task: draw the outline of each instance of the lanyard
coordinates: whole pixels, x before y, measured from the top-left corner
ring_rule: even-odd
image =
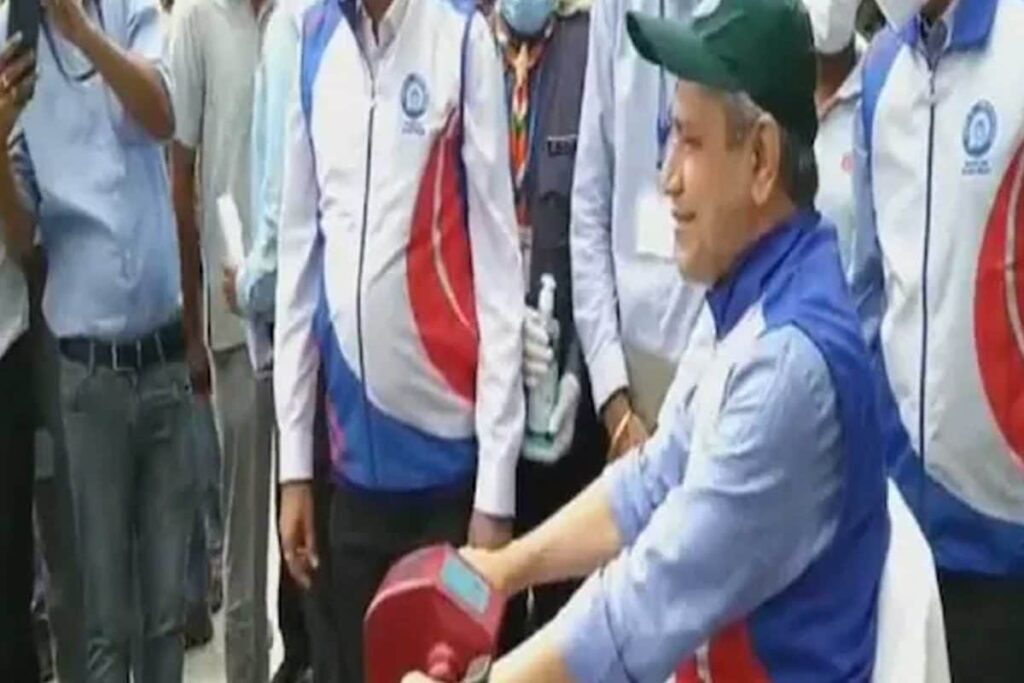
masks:
[[[86,81],[96,75],[96,70],[92,65],[84,72],[73,76],[69,75],[61,58],[52,34],[48,21],[43,17],[40,23],[45,38],[56,65],[61,74],[66,81],[72,81],[81,83]],[[105,24],[101,0],[96,0],[92,3],[95,8],[100,29],[105,31]]]
[[[659,75],[658,111],[656,123],[657,169],[660,172],[664,164],[671,127],[671,104],[669,100],[667,78],[664,66],[659,66]],[[659,15],[660,19],[665,19],[665,0],[659,0]]]

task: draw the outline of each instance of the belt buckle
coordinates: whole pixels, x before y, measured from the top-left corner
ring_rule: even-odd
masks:
[[[121,349],[122,345],[115,343],[110,344],[111,352],[111,368],[115,373],[138,372],[142,370],[143,362],[142,341],[137,339],[134,343],[134,349],[135,353],[134,364],[131,363],[130,353],[122,357]],[[127,343],[124,347],[128,348]]]

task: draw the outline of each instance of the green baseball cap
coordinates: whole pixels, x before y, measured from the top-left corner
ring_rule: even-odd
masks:
[[[701,84],[716,90],[745,93],[789,131],[811,144],[815,140],[818,124],[814,96],[816,81],[816,61],[810,20],[800,0],[703,0],[694,7],[689,24],[634,12],[627,13],[627,29],[633,44],[646,60],[663,67],[683,80]]]

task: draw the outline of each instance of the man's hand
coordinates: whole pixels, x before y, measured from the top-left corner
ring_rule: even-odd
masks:
[[[210,396],[212,387],[211,370],[209,353],[205,343],[201,338],[186,339],[186,361],[189,373],[193,394],[201,396]]]
[[[469,530],[469,545],[475,548],[496,549],[505,545],[512,539],[512,521],[495,517],[475,510],[472,515]]]
[[[547,375],[554,360],[554,355],[550,337],[542,322],[539,311],[529,306],[524,320],[523,337],[524,358],[523,363],[524,381],[527,387],[532,388],[538,385]]]
[[[557,463],[571,448],[575,434],[575,428],[579,404],[581,399],[581,389],[579,381],[574,374],[566,372],[560,380],[558,398],[550,418],[548,432],[554,436],[549,443],[538,442],[528,438],[524,443],[523,454],[526,459],[536,462],[547,464]]]
[[[83,5],[83,0],[41,0],[46,12],[46,18],[54,24],[62,35],[71,43],[77,47],[81,48],[84,41],[93,27],[90,19]]]
[[[500,550],[493,550],[469,547],[465,547],[459,551],[464,560],[488,581],[490,585],[497,590],[507,595],[516,588],[512,583],[511,569],[506,559],[507,555]]]
[[[643,423],[633,410],[626,391],[619,391],[606,404],[602,411],[602,416],[609,438],[609,449],[608,458],[609,462],[614,461],[645,442],[649,436]]]
[[[32,52],[17,53],[21,40],[20,36],[13,36],[5,45],[0,55],[0,137],[6,151],[6,143],[18,119],[32,96],[37,78],[35,71],[35,56]]]
[[[239,305],[237,283],[237,279],[238,269],[233,266],[223,265],[223,276],[222,289],[226,300],[231,311],[239,317],[244,317]]]
[[[314,526],[312,486],[307,482],[284,483],[281,490],[279,531],[281,539],[283,558],[290,573],[300,586],[308,590],[312,581],[312,574],[319,566]]]

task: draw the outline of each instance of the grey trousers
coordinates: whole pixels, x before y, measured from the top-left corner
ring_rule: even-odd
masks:
[[[257,379],[251,366],[246,347],[242,347],[214,353],[214,403],[223,460],[222,499],[225,538],[224,552],[225,646],[226,680],[230,683],[266,683],[269,677],[269,636],[267,625],[267,567],[274,418],[271,379]]]
[[[61,392],[75,522],[82,564],[88,679],[92,683],[126,683],[129,675],[132,643],[141,611],[141,683],[179,683],[183,678],[184,573],[188,537],[195,512],[194,467],[186,446],[190,394],[187,371],[184,362],[170,362],[154,365],[140,373],[115,371],[61,359]],[[137,586],[138,604],[131,598]]]

